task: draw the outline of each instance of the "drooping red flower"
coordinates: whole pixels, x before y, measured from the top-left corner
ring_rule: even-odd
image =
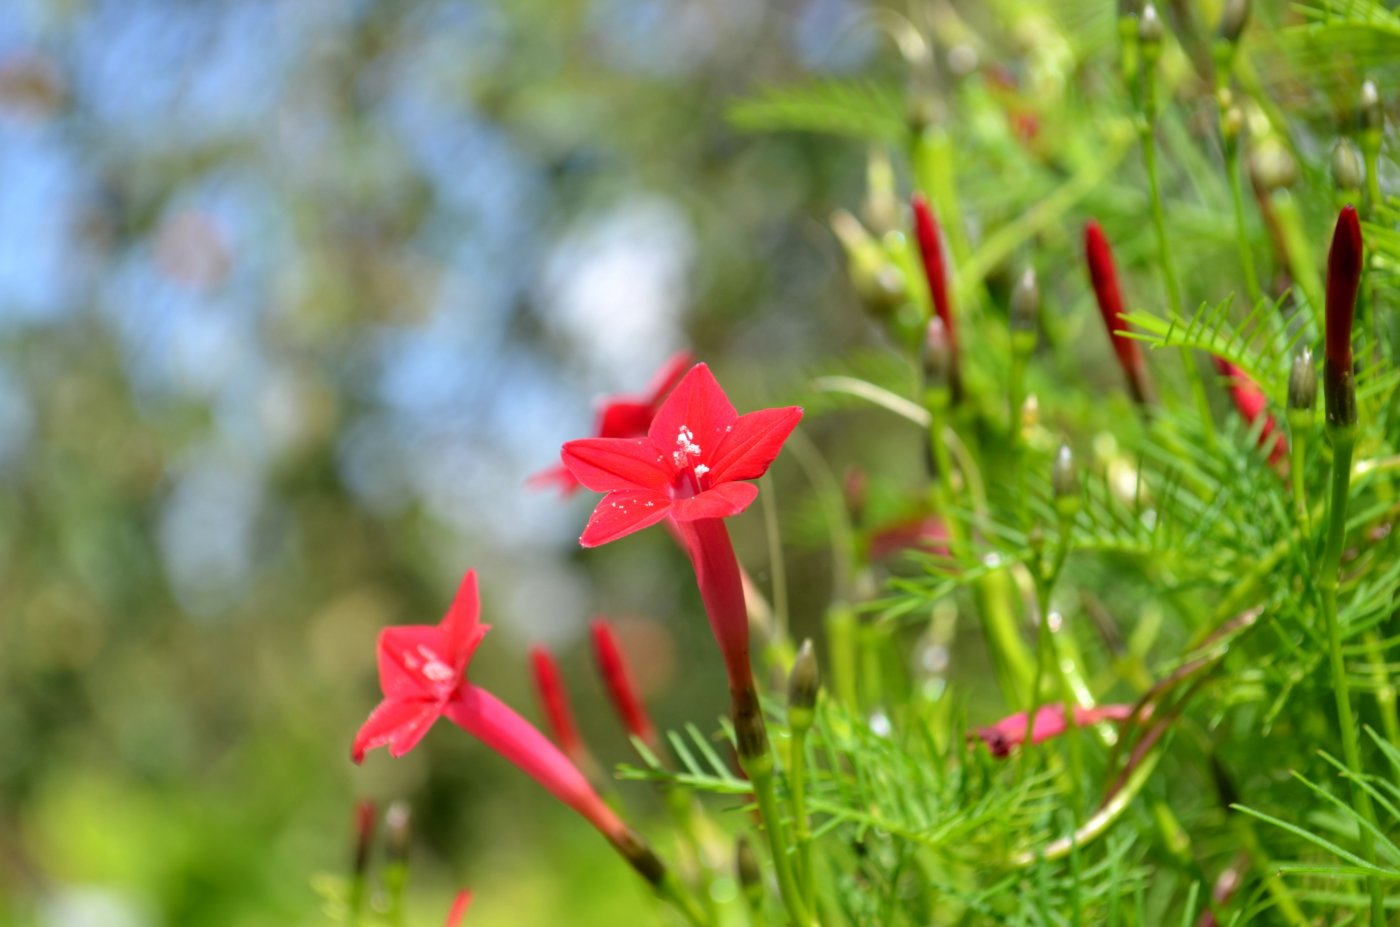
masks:
[[[655,374],[644,392],[637,395],[620,394],[604,397],[599,403],[594,432],[596,438],[632,438],[645,435],[662,400],[673,389],[692,362],[692,357],[689,351],[681,351],[672,355]],[[531,476],[527,482],[531,486],[556,485],[564,495],[572,495],[581,485],[565,465],[561,463]]]
[[[1358,217],[1354,207],[1347,205],[1341,210],[1336,224],[1328,258],[1325,305],[1325,352],[1323,372],[1324,397],[1328,424],[1348,427],[1355,424],[1357,419],[1352,349],[1351,342],[1356,298],[1363,267],[1363,244]]]
[[[399,757],[413,749],[440,716],[448,719],[530,776],[563,803],[581,814],[621,850],[632,845],[637,839],[593,789],[579,769],[540,731],[488,692],[472,684],[464,677],[472,656],[489,627],[479,623],[479,602],[475,571],[468,571],[446,616],[437,626],[393,626],[382,631],[378,643],[380,683],[384,696],[355,737],[351,757],[359,764],[368,750],[387,745],[391,756]]]
[[[655,728],[637,689],[613,629],[605,619],[600,617],[593,621],[591,627],[594,658],[610,701],[630,736],[640,739],[654,753],[658,752],[659,744]]]
[[[1044,705],[1037,710],[1033,727],[1028,731],[1028,711],[1016,713],[990,726],[979,728],[970,737],[980,738],[994,757],[1004,758],[1029,739],[1032,744],[1038,744],[1062,734],[1067,730],[1065,706],[1061,704]],[[1132,714],[1133,706],[1114,704],[1087,708],[1075,706],[1073,712],[1074,726],[1083,727],[1106,721],[1123,721]]]
[[[1213,360],[1218,372],[1225,377],[1237,410],[1248,425],[1253,427],[1262,417],[1263,421],[1258,440],[1258,446],[1266,450],[1270,465],[1278,466],[1287,460],[1288,448],[1286,438],[1277,428],[1273,415],[1267,412],[1267,400],[1264,393],[1252,379],[1238,367],[1217,355]]]
[[[739,515],[756,498],[758,489],[749,481],[762,477],[803,414],[799,407],[764,409],[740,416],[704,363],[693,367],[660,406],[644,438],[590,438],[566,442],[562,452],[563,463],[586,488],[607,494],[594,511],[580,541],[586,548],[608,543],[668,518],[681,523]]]
[[[1126,376],[1133,399],[1140,404],[1150,404],[1154,399],[1153,388],[1140,350],[1135,340],[1126,336],[1127,325],[1123,320],[1124,312],[1118,277],[1110,246],[1098,222],[1091,219],[1085,225],[1085,251],[1091,282],[1099,309],[1118,361]]]
[[[472,892],[468,890],[462,890],[456,896],[446,919],[444,927],[460,927],[472,898]]]
[[[577,728],[557,662],[551,652],[541,644],[530,649],[532,673],[536,693],[556,742],[566,755],[581,767],[585,766],[586,749]]]

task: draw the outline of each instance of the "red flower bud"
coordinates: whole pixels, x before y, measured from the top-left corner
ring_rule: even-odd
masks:
[[[1270,464],[1277,467],[1287,460],[1288,449],[1286,439],[1277,430],[1274,417],[1267,412],[1267,399],[1256,383],[1237,366],[1217,356],[1213,361],[1219,373],[1226,378],[1228,387],[1237,410],[1248,425],[1253,426],[1262,416],[1264,420],[1258,439],[1258,446],[1267,450]]]
[[[445,927],[460,927],[472,898],[472,893],[468,890],[462,890],[457,894],[451,907],[445,923]]]
[[[550,651],[541,644],[531,648],[530,655],[533,677],[537,695],[555,741],[568,757],[580,766],[586,766],[584,759],[585,751],[570,707],[568,698],[557,663]]]
[[[959,367],[958,344],[950,296],[947,266],[944,258],[942,233],[931,207],[921,194],[915,194],[912,199],[915,224],[915,231],[933,309],[945,332],[949,358],[947,378],[953,404],[961,401],[962,389]]]
[[[613,630],[606,620],[599,618],[592,623],[592,638],[596,663],[609,698],[630,735],[639,739],[653,752],[657,752],[659,745],[655,728],[639,695]]]
[[[1110,246],[1098,222],[1091,219],[1085,226],[1085,250],[1091,282],[1099,309],[1119,363],[1125,373],[1133,399],[1140,404],[1151,404],[1154,400],[1154,392],[1138,344],[1124,334],[1127,329],[1117,275]]]
[[[946,264],[944,260],[941,230],[930,206],[922,195],[917,193],[912,197],[915,231],[932,304],[935,312],[944,325],[951,348],[956,355],[957,341],[949,294]]]
[[[1357,213],[1350,204],[1342,209],[1337,222],[1328,258],[1325,313],[1325,352],[1323,380],[1328,425],[1344,427],[1355,425],[1357,418],[1351,340],[1356,298],[1363,266],[1363,245]]]

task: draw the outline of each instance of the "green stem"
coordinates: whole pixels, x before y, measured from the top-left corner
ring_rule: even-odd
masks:
[[[1146,81],[1147,97],[1141,138],[1145,167],[1148,179],[1152,215],[1158,246],[1158,256],[1172,315],[1180,318],[1184,312],[1179,285],[1172,257],[1158,172],[1155,137],[1155,116],[1154,85],[1149,70]],[[1179,352],[1189,388],[1194,399],[1208,445],[1213,446],[1215,442],[1214,426],[1204,385],[1190,351],[1183,347]]]
[[[1245,215],[1238,142],[1231,142],[1226,144],[1226,169],[1231,191],[1237,246],[1243,274],[1252,309],[1264,299],[1263,291],[1259,282],[1247,231]]]
[[[1289,411],[1288,416],[1291,440],[1290,449],[1290,474],[1295,505],[1298,511],[1298,522],[1311,534],[1311,517],[1307,501],[1305,470],[1307,451],[1312,431],[1312,410]]]
[[[798,877],[806,909],[816,911],[815,884],[811,855],[812,836],[806,806],[805,791],[806,729],[792,728],[791,757],[789,772],[790,798],[794,822]]]
[[[1340,561],[1345,535],[1351,464],[1355,441],[1354,428],[1329,426],[1333,447],[1332,489],[1327,541],[1321,563],[1320,587],[1323,614],[1329,643],[1331,673],[1346,764],[1359,776],[1362,772],[1357,735],[1344,659],[1337,609]],[[1371,901],[1373,927],[1385,927],[1384,897],[1379,879],[1370,875],[1367,880]],[[1354,781],[1352,787],[1353,801],[1365,821],[1374,827],[1377,821],[1369,794]],[[1376,855],[1373,834],[1366,828],[1360,828],[1360,838],[1363,858],[1371,865],[1375,865]]]
[[[711,921],[688,890],[684,888],[673,872],[668,871],[656,887],[659,896],[668,902],[680,912],[688,922],[696,927],[711,927]]]
[[[741,757],[741,762],[752,786],[767,835],[779,885],[780,894],[792,924],[798,927],[819,927],[818,923],[807,910],[795,877],[789,847],[775,795],[772,754],[766,752],[761,756]]]

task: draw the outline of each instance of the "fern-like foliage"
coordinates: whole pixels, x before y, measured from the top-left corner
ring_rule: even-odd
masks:
[[[1154,349],[1176,347],[1203,351],[1230,362],[1245,372],[1275,401],[1281,403],[1286,396],[1287,378],[1292,353],[1300,343],[1306,343],[1314,334],[1312,324],[1295,315],[1286,325],[1281,311],[1287,296],[1277,301],[1261,300],[1239,321],[1232,320],[1234,298],[1229,297],[1213,305],[1203,303],[1189,319],[1166,318],[1142,311],[1125,315],[1128,337],[1147,343]]]

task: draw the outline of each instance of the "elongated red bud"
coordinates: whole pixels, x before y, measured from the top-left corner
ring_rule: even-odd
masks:
[[[915,231],[932,305],[938,317],[943,323],[953,355],[957,355],[957,338],[950,297],[947,267],[944,259],[941,229],[927,200],[919,193],[912,197]]]
[[[468,890],[462,890],[457,894],[451,907],[445,923],[445,927],[458,927],[462,924],[467,910],[472,898],[472,893]]]
[[[1363,245],[1358,217],[1354,207],[1347,205],[1340,211],[1328,257],[1325,309],[1325,349],[1323,381],[1328,426],[1349,427],[1355,425],[1357,417],[1351,341],[1356,298],[1363,266]]]
[[[365,799],[358,802],[355,811],[355,845],[353,867],[354,876],[358,879],[363,879],[368,870],[369,860],[374,837],[377,812],[373,801]]]
[[[610,701],[630,736],[638,738],[655,753],[659,745],[655,728],[639,695],[613,630],[606,620],[599,618],[591,626],[594,657]]]
[[[531,648],[530,655],[533,679],[537,696],[555,741],[567,756],[578,765],[585,751],[569,703],[557,662],[550,651],[541,644]]]
[[[1119,363],[1125,373],[1133,399],[1141,405],[1151,404],[1156,399],[1138,344],[1124,334],[1127,327],[1123,320],[1124,312],[1117,274],[1110,246],[1098,222],[1091,219],[1085,225],[1085,250],[1089,273],[1097,304]]]

